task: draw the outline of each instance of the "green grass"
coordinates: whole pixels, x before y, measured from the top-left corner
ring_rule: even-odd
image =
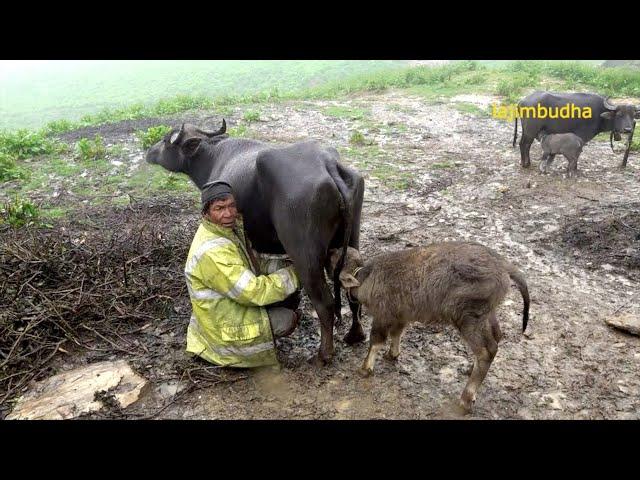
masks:
[[[383,182],[385,186],[401,191],[407,190],[413,186],[413,174],[409,171],[402,169],[402,165],[397,162],[392,162],[388,160],[388,154],[376,145],[366,145],[368,146],[348,147],[338,147],[343,162],[356,168],[360,171]]]
[[[496,93],[504,98],[508,103],[517,103],[522,97],[524,89],[529,87],[533,87],[539,84],[540,80],[540,74],[520,72],[515,72],[510,76],[499,81],[496,88]]]
[[[334,117],[339,118],[354,120],[361,120],[368,116],[369,112],[363,109],[355,107],[335,105],[323,108],[322,112],[326,115]]]
[[[366,140],[364,136],[361,132],[357,131],[354,131],[350,137],[349,142],[350,143],[354,145],[364,145],[366,144]]]
[[[431,164],[431,167],[435,169],[447,169],[454,168],[455,164],[452,162],[436,162]]]
[[[248,135],[249,131],[246,125],[239,125],[236,127],[232,127],[228,129],[227,130],[228,135],[232,137],[245,137]]]
[[[592,87],[599,93],[607,95],[640,96],[640,71],[628,67],[600,68],[582,62],[570,61],[545,61],[519,61],[508,64],[505,68],[506,72],[522,73],[522,75],[535,76],[544,75],[564,81],[566,84],[578,87],[583,86]]]
[[[474,104],[465,102],[457,102],[452,104],[453,108],[463,113],[467,113],[471,114],[475,116],[482,116],[486,117],[490,116],[490,112],[486,110],[481,108]]]

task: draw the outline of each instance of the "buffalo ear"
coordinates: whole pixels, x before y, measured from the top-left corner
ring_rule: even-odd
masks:
[[[613,119],[615,115],[615,112],[609,111],[599,114],[601,118],[609,119]]]
[[[636,110],[634,117],[636,119],[640,119],[640,110]]]
[[[358,287],[360,286],[360,282],[351,274],[343,272],[341,272],[339,276],[340,282],[344,288],[353,288]]]
[[[181,146],[182,151],[186,157],[190,157],[194,155],[198,150],[201,144],[202,139],[195,137],[194,138],[190,138],[184,141]]]

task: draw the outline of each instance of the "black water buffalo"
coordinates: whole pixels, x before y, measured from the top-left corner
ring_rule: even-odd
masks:
[[[640,107],[628,104],[614,105],[609,103],[607,99],[597,94],[577,93],[556,93],[537,91],[524,98],[518,104],[520,119],[522,126],[522,136],[520,142],[521,165],[527,169],[530,165],[529,153],[531,145],[540,131],[544,129],[548,134],[567,133],[573,133],[582,139],[585,144],[599,133],[609,132],[619,140],[621,133],[629,134],[627,150],[620,166],[625,168],[635,125],[634,119],[640,118]],[[517,136],[518,118],[515,122],[513,145],[515,147]],[[538,113],[539,105],[546,118],[539,118]],[[567,111],[571,112],[569,118],[561,118]],[[586,109],[590,109],[589,115],[585,115]],[[555,119],[548,116],[554,114]]]
[[[150,148],[146,155],[146,162],[158,164],[171,171],[185,173],[200,189],[210,180],[223,180],[232,185],[235,197],[243,217],[247,234],[255,249],[261,253],[288,254],[319,317],[321,325],[321,344],[318,359],[322,365],[333,357],[333,335],[334,315],[340,319],[340,282],[335,277],[333,298],[325,277],[329,249],[342,248],[344,255],[348,246],[358,249],[364,186],[363,177],[355,171],[340,164],[338,151],[317,141],[306,141],[284,146],[279,146],[249,139],[230,138],[226,133],[226,123],[223,119],[222,129],[210,132],[186,123],[170,132],[163,139]],[[358,304],[349,300],[354,322],[344,340],[350,344],[365,340],[365,336],[360,323]]]

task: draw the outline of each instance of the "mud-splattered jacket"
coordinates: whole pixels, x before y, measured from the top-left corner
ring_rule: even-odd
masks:
[[[187,352],[200,356],[208,361],[222,366],[251,367],[278,364],[271,327],[265,306],[283,300],[299,287],[299,281],[292,267],[282,268],[271,274],[257,276],[250,259],[244,239],[244,228],[240,217],[234,229],[219,226],[204,219],[196,233],[189,252],[185,268],[185,274],[193,311],[187,332]]]

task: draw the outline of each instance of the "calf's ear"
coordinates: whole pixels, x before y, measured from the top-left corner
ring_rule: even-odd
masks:
[[[599,114],[601,118],[610,119],[614,118],[615,114],[615,112],[609,111]]]
[[[182,151],[186,157],[190,157],[195,155],[201,144],[201,139],[196,137],[190,138],[184,141],[181,146]]]
[[[341,272],[339,276],[340,282],[344,288],[353,288],[358,287],[360,286],[360,282],[351,274],[343,272]]]

